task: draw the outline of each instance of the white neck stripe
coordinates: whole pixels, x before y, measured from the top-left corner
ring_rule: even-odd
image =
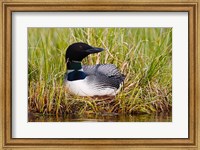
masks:
[[[81,61],[76,61],[72,60],[72,62],[77,63],[81,63]]]
[[[68,68],[67,73],[70,73],[74,71],[74,69],[69,69]],[[83,71],[83,69],[79,69],[78,71]]]

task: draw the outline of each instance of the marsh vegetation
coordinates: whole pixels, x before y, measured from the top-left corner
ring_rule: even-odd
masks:
[[[62,116],[67,114],[82,115],[92,115],[115,114],[121,115],[128,114],[146,114],[171,113],[172,107],[172,28],[28,28],[28,105],[29,113],[37,113],[45,115],[53,115]],[[71,95],[64,87],[63,81],[66,70],[65,57],[65,53],[68,46],[76,42],[84,42],[97,47],[101,47],[106,50],[97,54],[91,55],[83,61],[83,64],[93,65],[94,64],[109,64],[107,63],[115,64],[122,73],[126,76],[123,88],[122,88],[120,93],[114,98],[106,98],[82,97]]]

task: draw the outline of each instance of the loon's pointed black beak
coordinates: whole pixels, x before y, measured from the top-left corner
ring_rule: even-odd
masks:
[[[90,54],[95,53],[97,53],[103,51],[105,49],[101,48],[94,47],[90,49],[87,49],[86,52]]]

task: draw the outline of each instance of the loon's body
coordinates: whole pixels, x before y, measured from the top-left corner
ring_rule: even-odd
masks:
[[[121,87],[125,77],[119,71],[114,64],[100,64],[89,66],[81,65],[81,61],[90,54],[94,53],[98,53],[104,50],[101,48],[95,48],[88,45],[84,43],[74,43],[68,47],[66,54],[67,72],[65,75],[65,84],[69,91],[73,94],[81,96],[112,96],[116,95],[119,91]]]

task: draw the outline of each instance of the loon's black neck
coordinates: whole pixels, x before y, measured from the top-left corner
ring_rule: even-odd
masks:
[[[67,64],[67,69],[70,70],[78,70],[82,69],[82,66],[80,61],[68,61]]]
[[[67,80],[70,81],[81,80],[85,79],[87,75],[83,72],[81,62],[77,61],[71,61],[67,62],[67,71],[68,69]]]

